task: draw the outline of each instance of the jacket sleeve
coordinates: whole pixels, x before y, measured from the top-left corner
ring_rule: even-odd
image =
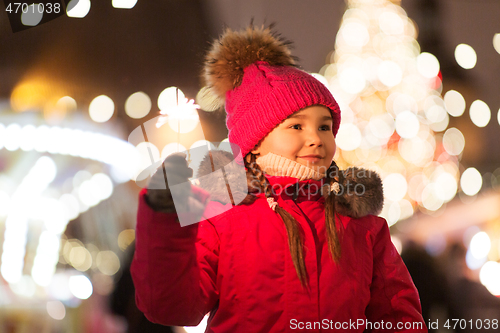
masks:
[[[175,213],[165,213],[157,212],[150,208],[146,201],[146,190],[142,190],[140,196],[136,230],[136,247],[133,261],[131,267],[131,272],[136,290],[136,302],[138,307],[150,321],[165,325],[187,326],[199,324],[205,314],[212,310],[218,301],[218,292],[216,286],[218,259],[219,240],[213,224],[206,220],[192,225],[181,227]],[[199,201],[206,201],[208,196],[202,191],[193,187],[193,194]]]
[[[392,243],[387,223],[384,219],[378,217],[374,217],[376,221],[371,239],[373,250],[373,271],[371,289],[371,299],[366,311],[367,322],[373,323],[373,326],[366,325],[366,332],[380,332],[384,331],[397,332],[427,332],[426,325],[422,317],[419,296],[410,275],[399,254]],[[384,326],[380,325],[375,324],[384,322]],[[392,329],[388,329],[388,325],[392,326]]]

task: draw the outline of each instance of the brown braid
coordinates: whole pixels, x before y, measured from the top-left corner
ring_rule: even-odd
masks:
[[[339,237],[339,233],[337,229],[335,211],[335,193],[328,191],[329,193],[325,200],[325,215],[326,233],[329,251],[334,261],[337,262],[339,261],[341,254],[341,246]],[[340,177],[338,167],[333,160],[327,172],[326,178],[326,182],[330,187],[336,181],[335,176]]]
[[[293,263],[302,285],[307,287],[307,275],[304,258],[303,245],[299,224],[292,215],[283,208],[277,205],[275,211],[279,214],[283,221],[287,230],[289,247]],[[250,182],[249,187],[249,193],[257,186],[265,193],[266,198],[272,197],[272,191],[266,179],[262,170],[256,162],[256,155],[249,153],[249,160],[245,159],[245,165],[247,169],[247,178]],[[247,197],[250,201],[254,201],[250,197]]]

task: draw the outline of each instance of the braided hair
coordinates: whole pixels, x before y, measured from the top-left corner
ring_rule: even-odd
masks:
[[[275,209],[282,219],[285,225],[288,237],[288,242],[293,263],[297,274],[303,286],[307,286],[307,273],[305,265],[302,231],[299,224],[293,216],[286,210],[278,205]],[[256,162],[256,155],[249,153],[244,160],[247,171],[247,180],[249,188],[249,194],[242,203],[249,204],[256,200],[256,196],[252,194],[258,192],[264,193],[266,198],[272,198],[272,190],[261,168]],[[334,261],[338,262],[341,252],[341,248],[336,224],[335,213],[335,194],[327,190],[327,197],[325,203],[325,215],[326,231],[329,251]],[[335,176],[338,171],[337,165],[333,161],[327,172],[327,183],[331,186],[335,181]]]

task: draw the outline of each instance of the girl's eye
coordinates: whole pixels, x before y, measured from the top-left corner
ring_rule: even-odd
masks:
[[[331,129],[329,125],[324,125],[320,127],[320,130],[325,131],[330,131]]]
[[[301,125],[300,124],[296,124],[291,126],[290,127],[290,128],[297,129],[301,129]]]

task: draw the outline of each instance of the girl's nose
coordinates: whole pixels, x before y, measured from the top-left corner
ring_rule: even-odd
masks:
[[[307,140],[308,145],[311,146],[316,146],[321,147],[323,144],[322,140],[318,133],[316,131],[312,131],[314,132],[309,133]]]

